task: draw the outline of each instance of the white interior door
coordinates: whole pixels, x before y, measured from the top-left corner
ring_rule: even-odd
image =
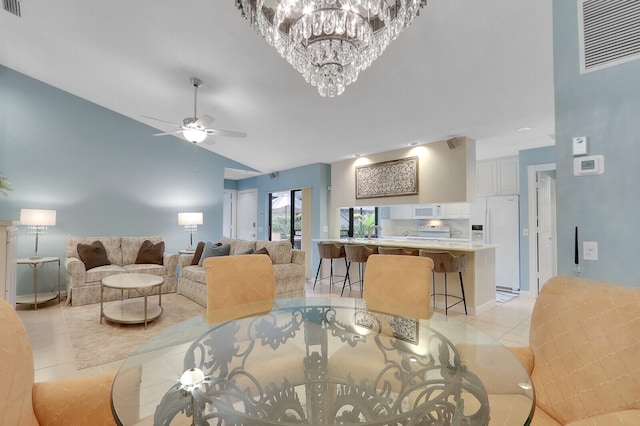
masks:
[[[238,191],[237,196],[237,223],[236,230],[237,238],[247,240],[257,240],[257,207],[258,203],[257,198],[257,189],[251,189],[249,190]]]
[[[555,171],[543,171],[537,173],[537,205],[538,227],[537,231],[538,261],[538,292],[549,279],[557,274],[556,221],[556,216]]]
[[[555,179],[556,163],[529,165],[527,169],[528,181],[528,205],[529,255],[529,285],[531,297],[536,297],[542,287],[549,278],[557,274],[557,247],[556,210],[556,192]]]
[[[236,203],[237,191],[230,189],[225,189],[223,199],[223,236],[230,238],[236,238]]]

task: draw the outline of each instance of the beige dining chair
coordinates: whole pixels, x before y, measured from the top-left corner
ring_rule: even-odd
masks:
[[[275,299],[275,279],[272,263],[269,256],[264,254],[252,254],[214,257],[205,259],[203,265],[206,274],[207,290],[207,321],[214,322],[228,321],[251,316],[266,314],[272,310]],[[286,345],[286,349],[280,349],[276,354],[275,350],[263,342],[253,347],[251,357],[241,364],[241,358],[234,358],[230,364],[230,368],[240,367],[252,373],[260,383],[266,385],[272,382],[281,387],[284,378],[273,374],[267,365],[283,364],[289,366],[290,380],[300,380],[304,374],[303,363],[305,352],[293,344]],[[255,395],[258,390],[252,380],[237,378],[237,386],[250,388]],[[235,343],[246,350],[248,341],[241,339]],[[273,371],[282,371],[275,367]],[[244,335],[239,331],[238,336]]]
[[[110,426],[116,424],[111,409],[111,390],[115,373],[105,373],[70,379],[44,382],[34,382],[34,364],[30,340],[25,328],[14,308],[3,300],[0,300],[0,340],[4,343],[0,355],[0,424],[16,426],[75,425],[101,425]],[[120,398],[121,415],[126,424],[136,423],[139,406],[139,390],[141,370],[137,368],[121,369],[121,380],[128,384],[129,392],[125,395],[113,395],[114,399]]]
[[[205,270],[207,287],[207,321],[218,322],[268,312],[272,309],[275,298],[275,279],[272,263],[268,255],[262,254],[253,254],[249,255],[225,256],[210,257],[204,260],[203,265]]]
[[[428,318],[430,314],[430,305],[429,301],[431,293],[432,273],[434,265],[431,259],[424,257],[401,255],[386,255],[374,254],[369,256],[364,279],[364,291],[363,295],[368,309],[376,311],[417,318]]]
[[[386,329],[390,317],[403,317],[410,321],[421,318],[426,319],[430,317],[430,294],[433,264],[431,259],[416,256],[371,254],[368,259],[364,280],[364,299],[367,310],[373,313],[379,318],[383,329],[382,334],[392,335]],[[328,364],[328,374],[332,377],[351,377],[357,382],[366,379],[384,376],[384,381],[397,391],[402,384],[391,373],[392,369],[382,373],[379,369],[380,357],[383,356],[374,339],[365,339],[352,348],[346,344],[330,357]],[[387,354],[395,362],[401,362],[402,358],[401,353],[393,351]]]

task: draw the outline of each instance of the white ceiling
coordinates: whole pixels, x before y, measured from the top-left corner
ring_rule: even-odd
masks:
[[[337,98],[323,98],[249,26],[235,7],[235,0],[111,0],[21,0],[21,19],[0,9],[0,64],[166,132],[174,128],[142,117],[146,115],[177,123],[193,113],[193,90],[188,78],[195,75],[205,82],[198,95],[198,112],[216,117],[216,127],[248,132],[247,139],[219,138],[207,149],[266,173],[319,162],[328,163],[350,158],[355,153],[366,154],[402,148],[411,142],[431,142],[462,134],[477,141],[477,159],[515,155],[519,149],[553,145],[554,117],[552,53],[552,1],[529,0],[431,0],[410,28],[391,44],[385,53]],[[171,136],[158,137],[158,143],[189,143]],[[534,129],[526,132],[515,131],[524,125]]]

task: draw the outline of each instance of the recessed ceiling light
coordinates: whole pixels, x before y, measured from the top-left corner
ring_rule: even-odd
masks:
[[[357,158],[361,156],[360,154],[353,154],[352,158],[353,156],[353,158]]]
[[[521,127],[516,130],[519,132],[531,131],[533,127],[524,126],[526,127]]]
[[[418,142],[412,142],[408,143],[408,146],[412,146],[411,147],[419,145],[418,144]]]

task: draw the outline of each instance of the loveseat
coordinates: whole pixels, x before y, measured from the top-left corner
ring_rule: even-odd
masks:
[[[305,297],[305,252],[292,249],[289,241],[251,241],[222,237],[219,242],[221,245],[230,244],[229,255],[239,255],[254,251],[266,250],[272,262],[276,284],[276,298]],[[181,254],[178,261],[179,265],[179,272],[177,292],[205,307],[207,303],[207,291],[205,270],[202,266],[192,265],[194,254]]]
[[[528,348],[514,348],[513,350],[530,374],[535,392],[536,406],[531,426],[556,426],[560,425],[583,426],[640,425],[640,289],[632,287],[573,277],[557,276],[548,281],[541,290],[532,313]]]
[[[110,237],[76,237],[68,238],[66,244],[66,258],[64,264],[67,271],[67,303],[77,306],[100,302],[100,284],[102,279],[111,275],[125,273],[147,273],[162,276],[165,281],[161,288],[163,293],[176,292],[176,274],[178,255],[161,252],[161,263],[136,263],[142,247],[146,240],[157,247],[161,243],[165,244],[162,236],[136,237],[108,236]],[[97,241],[101,242],[105,249],[109,264],[87,269],[78,251],[78,244],[91,245]],[[104,300],[115,300],[121,297],[120,290],[106,288],[104,292]],[[132,297],[138,295],[135,290],[130,290]]]

